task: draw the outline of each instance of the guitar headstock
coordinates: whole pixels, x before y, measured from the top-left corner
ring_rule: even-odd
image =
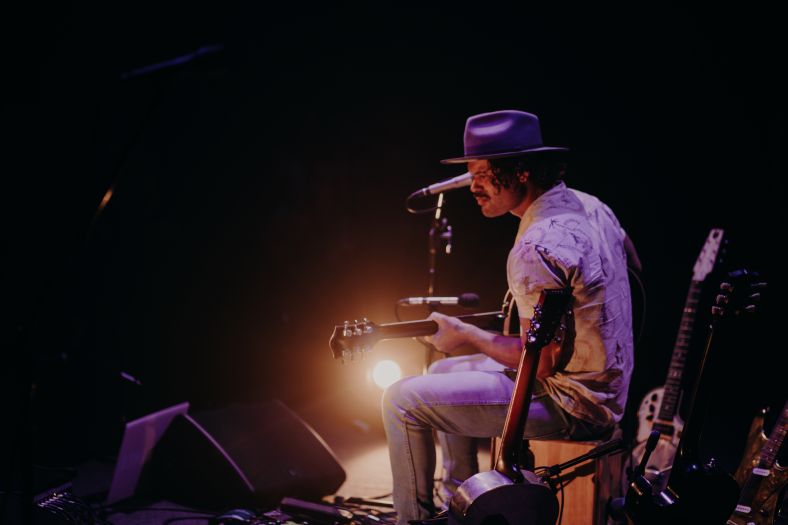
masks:
[[[334,359],[342,359],[342,361],[351,360],[369,350],[378,342],[379,338],[376,330],[377,326],[372,322],[365,318],[360,321],[356,320],[352,322],[346,321],[341,325],[335,325],[329,343]]]
[[[762,292],[767,288],[767,283],[761,280],[758,273],[745,269],[739,269],[728,273],[720,284],[719,292],[715,300],[715,304],[712,308],[712,313],[716,321],[724,317],[733,317],[745,314],[754,314],[758,309],[760,304]]]
[[[722,262],[725,254],[725,249],[728,242],[723,230],[718,228],[714,228],[710,232],[693,267],[693,281],[703,281],[714,269],[717,264]]]
[[[554,337],[563,316],[568,313],[568,308],[571,297],[571,289],[566,288],[562,289],[543,289],[538,302],[534,308],[534,312],[526,338],[526,349],[541,348],[549,343]]]

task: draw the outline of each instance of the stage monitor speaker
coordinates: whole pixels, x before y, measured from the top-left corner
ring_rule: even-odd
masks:
[[[175,417],[155,447],[151,458],[142,472],[136,495],[167,499],[200,508],[224,508],[237,505],[273,506],[286,496],[307,499],[316,499],[336,492],[345,479],[345,472],[324,440],[301,418],[278,400],[247,406],[235,406],[217,410],[180,414]]]

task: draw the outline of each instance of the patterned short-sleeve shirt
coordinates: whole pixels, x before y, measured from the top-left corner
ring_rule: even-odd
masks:
[[[560,183],[534,200],[522,217],[515,242],[507,260],[507,279],[522,318],[531,318],[542,289],[570,286],[573,291],[573,312],[559,357],[557,372],[543,381],[548,393],[568,412],[579,419],[598,425],[609,426],[620,420],[623,414],[633,365],[633,339],[630,291],[624,244],[625,234],[611,209],[595,197],[566,187],[564,183]]]

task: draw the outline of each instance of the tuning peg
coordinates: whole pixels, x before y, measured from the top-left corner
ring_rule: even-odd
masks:
[[[757,309],[757,306],[755,305],[747,305],[744,310],[749,314],[755,313]]]
[[[723,308],[721,308],[717,306],[713,306],[711,309],[712,315],[716,316],[720,316],[723,315],[724,311]]]
[[[341,360],[342,364],[345,364],[348,360],[352,360],[352,352],[349,350],[345,349],[342,351]]]
[[[752,294],[749,297],[750,300],[754,302],[760,302],[761,298],[761,294],[757,292]]]
[[[732,291],[733,289],[733,285],[730,283],[726,282],[722,282],[720,285],[720,290],[725,291]]]
[[[343,337],[344,337],[348,338],[352,336],[352,332],[349,326],[349,321],[345,320],[344,323],[342,333]]]
[[[715,302],[719,305],[727,305],[729,302],[729,298],[727,295],[723,294],[717,294]]]

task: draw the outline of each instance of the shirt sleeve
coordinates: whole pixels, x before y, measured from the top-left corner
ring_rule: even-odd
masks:
[[[517,305],[520,317],[528,319],[532,317],[541,292],[544,288],[562,288],[568,286],[571,280],[578,262],[571,260],[571,254],[551,250],[540,244],[522,239],[513,248],[510,254],[507,265],[508,278],[512,293]]]

